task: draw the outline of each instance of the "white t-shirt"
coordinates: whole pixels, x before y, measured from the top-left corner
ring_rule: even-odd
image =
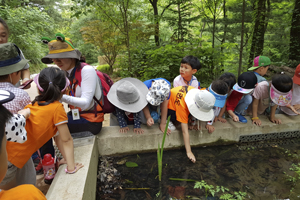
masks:
[[[292,98],[291,105],[295,105],[300,104],[300,86],[294,83],[293,82]],[[288,115],[298,115],[296,114],[290,109],[284,106],[285,107],[280,107],[281,110]]]
[[[191,86],[198,89],[199,83],[196,77],[194,76],[193,75],[189,85],[187,85],[185,81],[184,80],[181,75],[178,75],[173,81],[173,86],[174,88],[179,86]]]

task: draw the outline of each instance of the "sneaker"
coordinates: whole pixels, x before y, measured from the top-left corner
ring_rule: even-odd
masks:
[[[174,124],[170,121],[168,126],[168,130],[169,129],[172,131],[176,130],[176,128]]]
[[[243,116],[239,114],[235,114],[238,116],[239,120],[239,122],[243,123],[247,123],[247,119]]]

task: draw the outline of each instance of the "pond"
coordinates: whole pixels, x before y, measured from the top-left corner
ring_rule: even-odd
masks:
[[[163,158],[162,181],[158,181],[157,156],[156,152],[139,154],[116,156],[118,157],[100,157],[97,188],[97,199],[122,199],[126,200],[163,199],[207,199],[222,199],[230,199],[229,195],[224,197],[224,194],[231,194],[236,200],[240,196],[244,196],[243,199],[267,200],[280,199],[300,199],[300,188],[297,183],[298,174],[291,169],[296,167],[292,163],[299,163],[300,154],[300,139],[291,139],[267,141],[255,143],[244,143],[233,145],[192,148],[197,160],[195,164],[188,160],[184,149],[167,151],[164,151]],[[204,180],[202,189],[194,189],[195,183],[193,180],[199,181]],[[222,186],[230,190],[223,192],[221,191],[217,192],[217,186]],[[125,162],[133,162],[137,164],[137,167],[127,167]],[[173,178],[178,179],[193,179],[189,181],[183,180],[180,181],[169,180]],[[203,187],[210,188],[206,191]],[[211,198],[214,192],[214,198]]]

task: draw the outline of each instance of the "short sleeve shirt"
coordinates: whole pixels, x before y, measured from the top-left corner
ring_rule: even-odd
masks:
[[[33,185],[27,184],[23,184],[8,190],[0,190],[0,199],[6,200],[4,199],[15,200],[46,200],[46,198],[42,192]]]
[[[176,120],[182,123],[188,123],[188,117],[190,113],[187,106],[185,102],[186,93],[186,89],[188,91],[192,89],[194,89],[194,87],[188,86],[180,86],[171,89],[171,93],[168,105],[168,109],[173,110],[176,112]]]
[[[189,84],[190,85],[187,85],[185,81],[184,80],[181,75],[179,75],[174,79],[173,84],[173,86],[174,88],[180,86],[191,86],[195,88],[201,89],[200,88],[200,82],[198,82],[197,78],[194,76],[192,76],[192,78]]]
[[[259,114],[263,114],[266,109],[270,106],[271,100],[270,102],[269,91],[269,83],[267,81],[263,81],[259,83],[258,83],[254,90],[253,96],[255,99],[259,99],[258,109],[257,113]]]
[[[56,101],[47,105],[39,106],[36,102],[34,105],[30,104],[24,108],[30,108],[31,113],[28,119],[27,119],[25,128],[27,132],[27,140],[23,144],[11,142],[7,142],[7,148],[8,160],[14,165],[19,168],[22,168],[26,162],[30,159],[32,154],[36,151],[55,135],[58,131],[57,126],[67,123],[68,121],[67,115],[61,103]]]

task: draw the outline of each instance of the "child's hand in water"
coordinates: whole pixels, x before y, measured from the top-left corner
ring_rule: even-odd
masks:
[[[120,128],[119,132],[122,133],[127,133],[128,130],[129,132],[129,127],[122,127],[124,128]]]
[[[193,153],[192,152],[188,152],[190,153],[187,153],[187,157],[194,163],[196,162],[196,159]]]
[[[134,128],[134,130],[133,131],[138,134],[143,134],[144,132],[145,131],[141,128]]]

